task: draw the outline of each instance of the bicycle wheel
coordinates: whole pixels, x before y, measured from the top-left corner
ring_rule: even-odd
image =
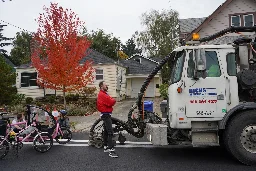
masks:
[[[70,141],[72,138],[72,133],[69,129],[65,128],[61,128],[62,133],[58,132],[58,134],[55,139],[57,143],[58,142],[60,144],[65,144],[69,142],[70,142]]]
[[[90,130],[89,137],[88,145],[91,146],[95,146],[97,148],[102,148],[103,146],[103,121],[100,117],[99,119],[95,121]],[[112,117],[111,116],[112,122],[112,126],[114,135],[113,136],[113,142],[115,146],[116,142],[114,139],[115,139],[117,135],[122,135],[122,132],[125,130],[127,130],[125,126],[126,126],[124,122],[116,118]],[[122,141],[118,141],[121,143],[124,143],[123,138]]]
[[[51,135],[47,132],[41,132],[43,133],[38,133],[34,139],[33,142],[34,149],[39,152],[43,153],[49,151],[53,145],[53,139]]]
[[[0,145],[1,143],[0,148],[0,159],[2,159],[8,154],[9,150],[9,143],[6,141],[2,139],[0,139]]]

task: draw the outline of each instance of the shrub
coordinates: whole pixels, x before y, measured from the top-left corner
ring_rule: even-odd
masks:
[[[57,103],[64,103],[64,99],[63,96],[59,95],[55,97],[57,98],[55,99],[59,102]]]
[[[28,97],[25,99],[26,103],[27,104],[31,104],[33,102],[33,98],[32,97]]]
[[[17,105],[11,106],[10,109],[12,112],[13,113],[21,113],[25,112],[25,109],[23,105],[19,104]]]
[[[66,96],[66,100],[67,102],[76,101],[79,99],[79,94],[69,94]]]
[[[97,111],[96,104],[96,99],[90,99],[86,100],[79,100],[78,102],[69,104],[67,107],[67,111],[69,116],[81,116],[90,115]]]
[[[22,104],[22,102],[25,98],[25,94],[16,94],[13,99],[12,103],[13,105],[17,105]]]
[[[95,87],[84,87],[80,92],[83,99],[86,99],[91,97],[95,97],[96,96],[96,92],[97,88]]]
[[[35,105],[39,107],[43,106],[42,102],[38,101],[37,102],[36,100]]]
[[[48,99],[49,103],[53,104],[55,101],[56,97],[52,95],[53,96],[49,96]]]
[[[160,93],[161,97],[163,97],[165,99],[169,98],[168,97],[168,89],[169,85],[165,83],[166,84],[161,84],[159,88]]]

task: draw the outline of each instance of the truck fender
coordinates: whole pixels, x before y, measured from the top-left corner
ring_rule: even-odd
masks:
[[[245,102],[243,103],[242,103],[229,110],[224,117],[220,122],[219,125],[219,129],[225,129],[227,123],[231,117],[235,115],[239,112],[245,110],[249,110],[256,109],[256,103],[254,102]]]

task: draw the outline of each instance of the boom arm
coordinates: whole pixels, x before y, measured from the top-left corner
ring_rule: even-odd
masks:
[[[203,38],[198,41],[203,42],[205,42],[210,41],[224,35],[228,33],[241,32],[256,32],[256,25],[252,27],[230,27],[226,29],[222,30],[221,31],[214,34],[210,36]]]

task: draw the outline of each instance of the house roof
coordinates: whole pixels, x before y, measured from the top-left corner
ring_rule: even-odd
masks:
[[[127,60],[121,60],[120,63],[122,63],[126,68],[127,66],[128,71],[127,69],[127,74],[150,74],[151,72],[154,68],[155,67],[149,67],[139,63],[132,60],[133,61]]]
[[[139,56],[148,60],[157,64],[159,64],[159,61],[156,60],[159,60],[158,57],[154,57],[150,58],[144,56],[140,54],[135,54],[130,57],[124,60],[129,60],[136,56]],[[161,59],[160,60],[161,62]]]
[[[114,64],[118,63],[116,61],[112,59],[97,51],[93,49],[89,49],[89,54],[85,57],[82,59],[80,63],[84,63],[85,61],[89,59],[93,60],[93,64],[110,64],[110,63]]]
[[[16,68],[23,69],[32,67],[31,64],[31,62],[30,62],[26,64],[22,64],[16,67]]]
[[[204,18],[191,18],[183,19],[179,19],[180,31],[180,32],[184,32],[189,33],[191,32],[199,26],[206,18],[207,17],[202,17]]]
[[[163,58],[157,57],[151,57],[149,58],[157,62],[161,62]]]
[[[206,43],[203,44],[228,44],[233,43],[236,39],[241,38],[246,36],[240,35],[238,36],[223,36],[210,41]],[[255,37],[256,39],[256,34],[252,35],[246,35],[247,38],[251,38],[254,42]]]
[[[81,59],[80,64],[85,63],[85,61],[91,59],[89,60],[93,60],[93,64],[116,64],[118,63],[114,60],[104,55],[97,51],[92,49],[87,49],[89,50],[89,54],[83,58]],[[27,68],[31,67],[31,61],[30,63],[24,64],[21,65],[16,68]]]
[[[197,33],[206,25],[219,13],[233,1],[234,0],[227,0],[221,5],[209,16],[196,28],[190,32],[190,34],[186,37],[185,41],[187,41],[191,39],[192,37],[192,33],[195,33],[193,32]]]

